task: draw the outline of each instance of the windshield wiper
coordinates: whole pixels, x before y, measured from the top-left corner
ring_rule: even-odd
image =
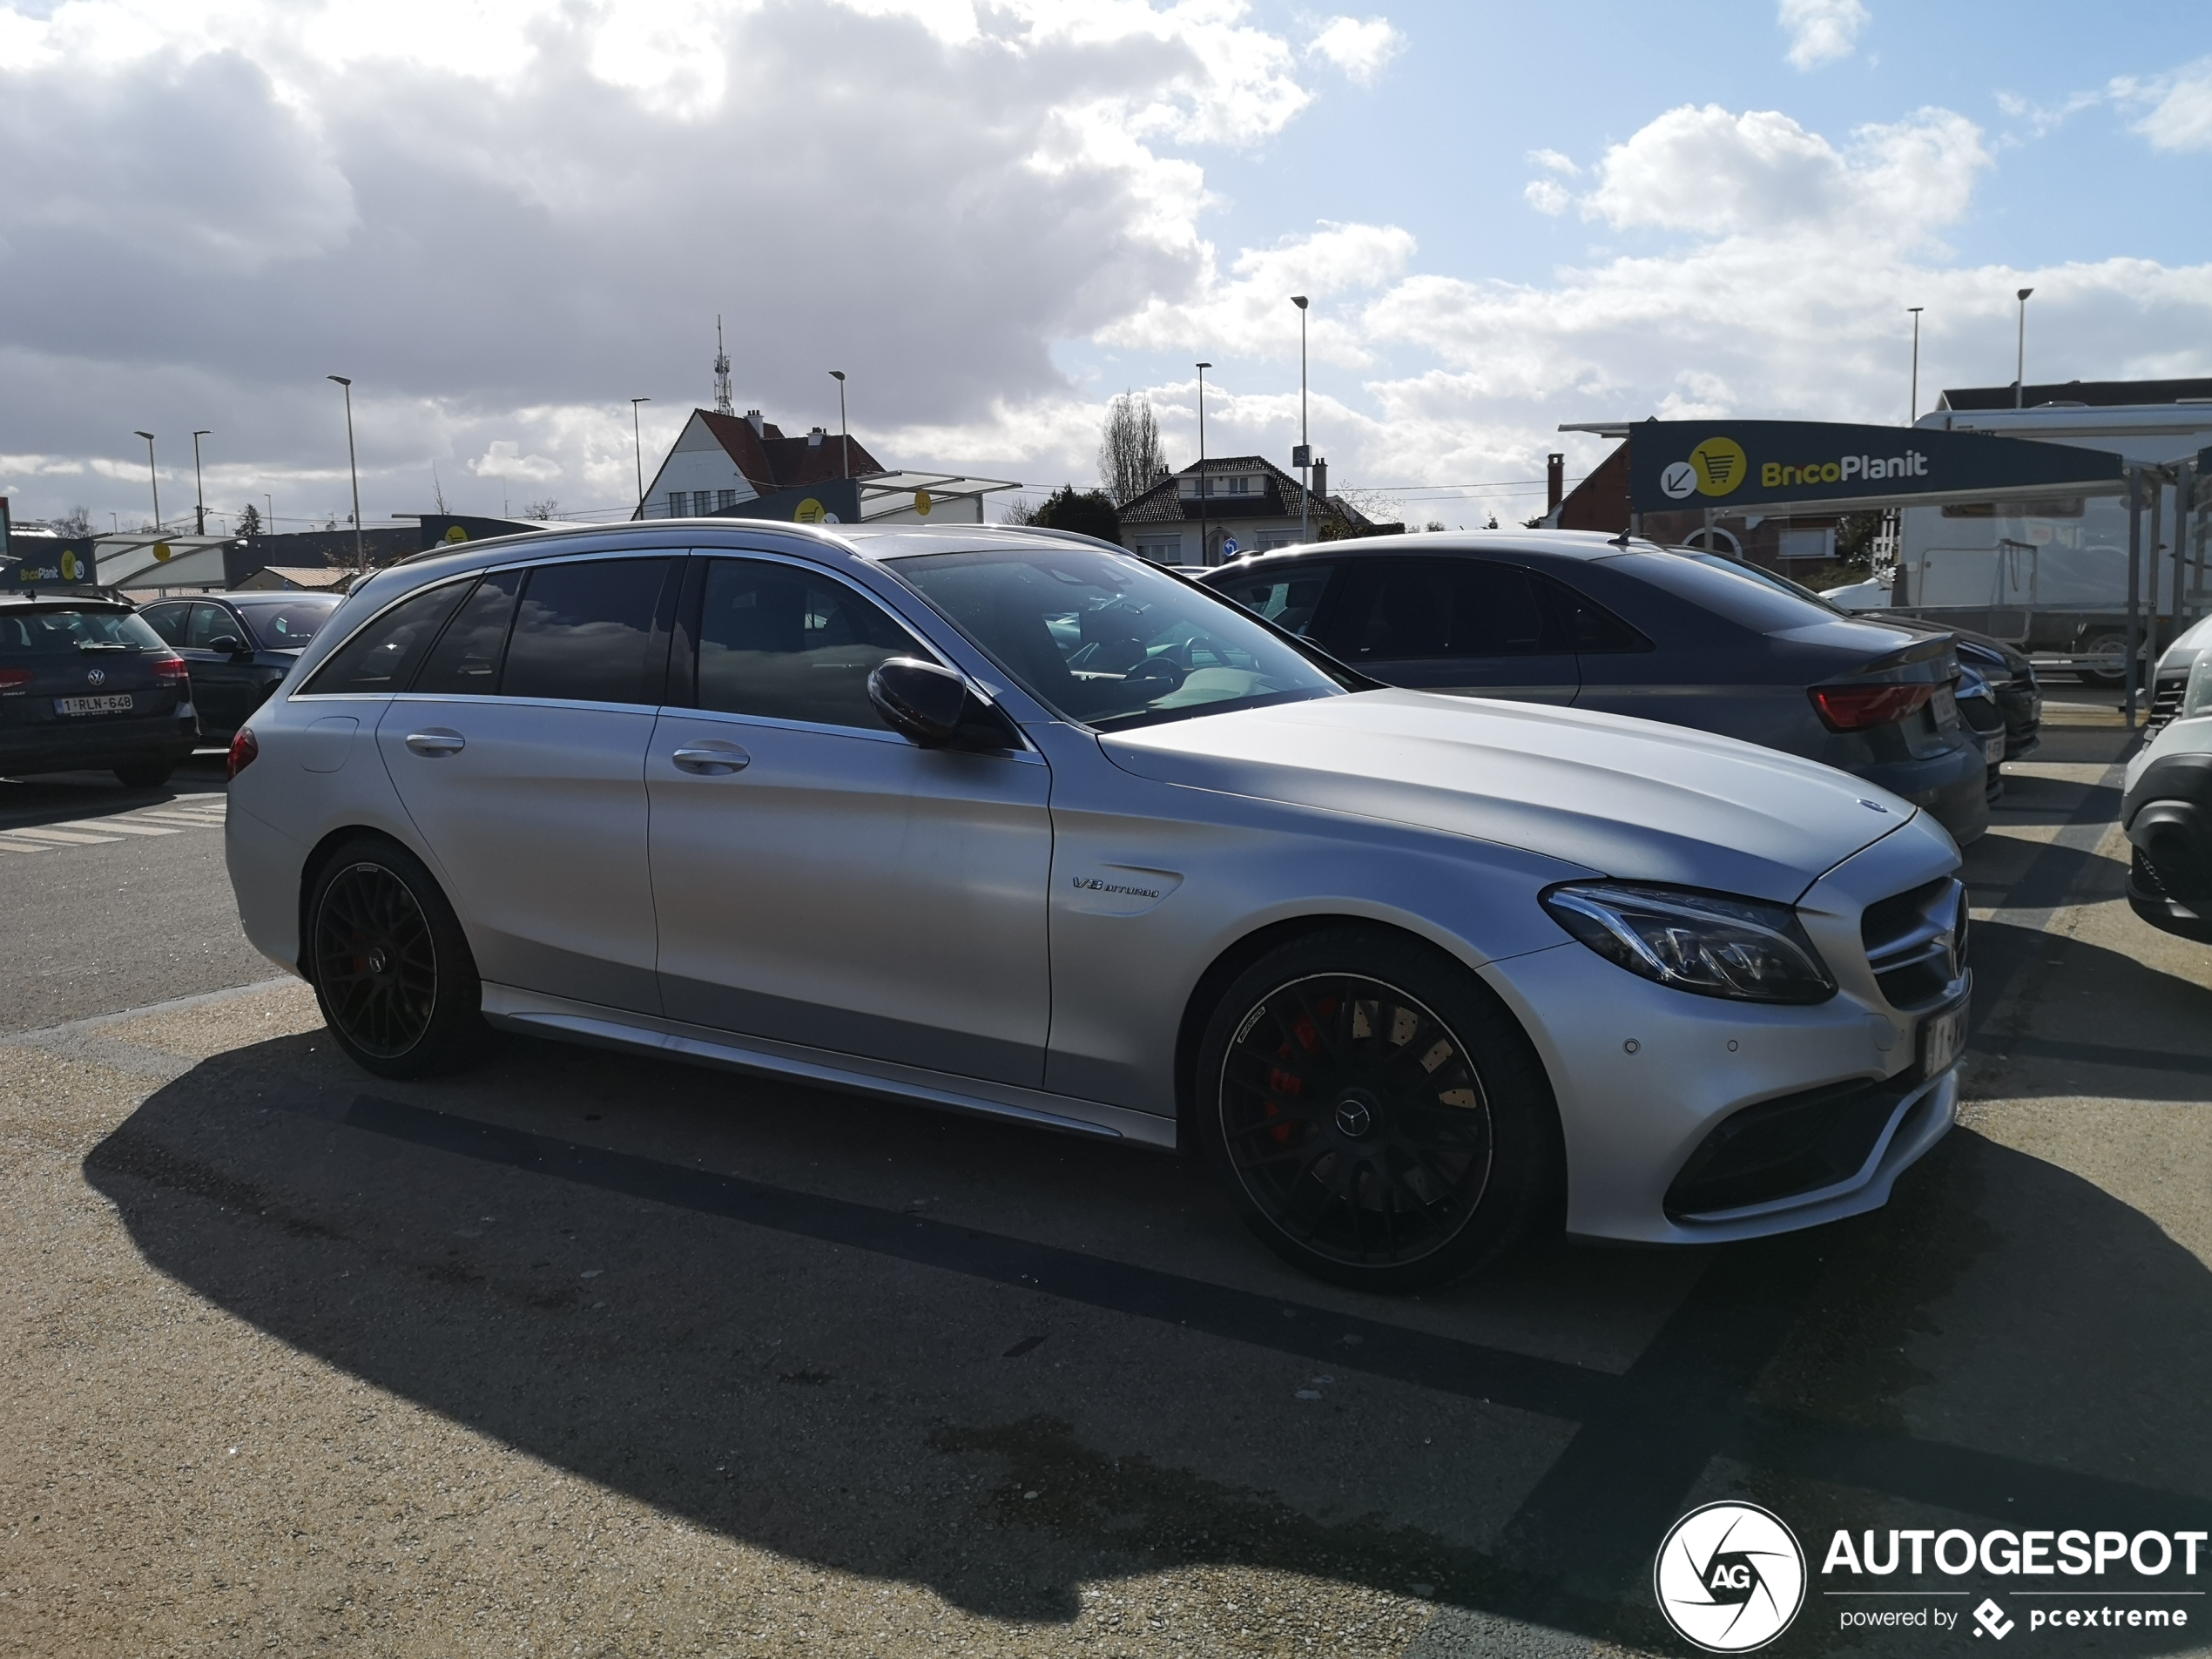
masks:
[[[77,641],[77,648],[81,651],[121,652],[134,649],[129,644],[115,642]]]

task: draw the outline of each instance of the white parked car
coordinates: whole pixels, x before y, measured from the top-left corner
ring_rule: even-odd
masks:
[[[482,542],[380,573],[350,597],[233,748],[227,857],[246,932],[261,951],[313,982],[335,1039],[370,1072],[404,1077],[462,1062],[486,1026],[840,1087],[1157,1147],[1201,1147],[1258,1237],[1299,1266],[1353,1285],[1403,1288],[1475,1267],[1540,1225],[1598,1238],[1689,1243],[1745,1238],[1869,1211],[1952,1124],[1969,980],[1957,848],[1927,815],[1837,770],[1733,740],[1629,718],[1382,688],[1208,590],[1087,538],[1015,529],[804,527],[682,520]]]
[[[1819,597],[1839,610],[1848,611],[1887,610],[1894,602],[1889,581],[1871,579],[1819,591]]]

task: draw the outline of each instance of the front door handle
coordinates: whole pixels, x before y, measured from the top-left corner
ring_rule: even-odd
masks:
[[[421,756],[434,758],[460,752],[466,745],[462,735],[449,730],[434,728],[408,734],[404,740],[406,746],[412,752]]]
[[[742,770],[750,764],[750,754],[733,744],[708,740],[682,746],[672,752],[671,759],[678,769],[695,773],[711,775],[732,773]]]

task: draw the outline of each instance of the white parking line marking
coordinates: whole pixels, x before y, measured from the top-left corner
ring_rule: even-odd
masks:
[[[54,826],[20,826],[5,833],[13,837],[50,842],[64,846],[86,846],[111,842],[115,838],[105,835],[87,834],[78,831]]]
[[[51,845],[10,841],[0,834],[0,850],[13,853],[29,853],[55,850]]]
[[[103,832],[144,836],[164,836],[179,833],[183,826],[132,819],[110,819],[98,821],[98,826]]]

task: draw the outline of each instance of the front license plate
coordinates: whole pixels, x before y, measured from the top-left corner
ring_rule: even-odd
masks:
[[[1958,1060],[1965,1044],[1969,1006],[1963,1002],[1925,1020],[1920,1028],[1919,1042],[1922,1076],[1932,1078],[1949,1069]]]
[[[129,711],[133,708],[133,695],[126,693],[58,698],[55,699],[57,713],[65,715],[91,714]]]

